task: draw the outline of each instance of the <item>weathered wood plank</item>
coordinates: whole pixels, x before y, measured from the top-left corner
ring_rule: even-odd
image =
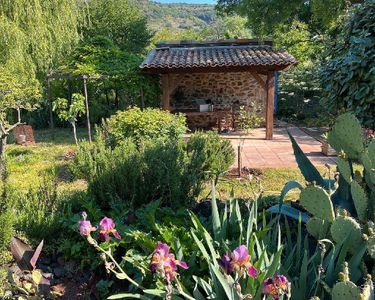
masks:
[[[170,111],[170,89],[169,78],[169,74],[163,74],[162,77],[162,91],[163,95],[162,97],[163,102],[162,104],[163,110]]]
[[[267,75],[267,90],[266,111],[266,139],[268,140],[272,140],[273,138],[274,115],[274,103],[275,83],[274,72],[269,72]]]
[[[267,93],[267,84],[257,72],[253,71],[251,72],[249,72],[253,77],[261,86]]]

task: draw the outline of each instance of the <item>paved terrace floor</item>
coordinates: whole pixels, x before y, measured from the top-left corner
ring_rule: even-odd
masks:
[[[276,168],[297,167],[293,152],[292,145],[287,133],[287,129],[292,134],[303,151],[315,166],[321,166],[327,163],[332,164],[336,164],[336,158],[332,156],[328,157],[321,153],[321,143],[297,127],[291,127],[287,128],[274,128],[274,140],[265,140],[265,129],[261,128],[253,130],[250,135],[246,135],[244,146],[242,160],[243,167],[252,168]],[[237,148],[239,144],[239,135],[232,133],[228,134],[222,134],[222,138],[230,139],[237,153]],[[237,157],[235,162],[233,167],[237,167]]]

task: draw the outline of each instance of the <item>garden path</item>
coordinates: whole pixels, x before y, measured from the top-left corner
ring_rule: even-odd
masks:
[[[321,143],[311,136],[297,127],[291,127],[287,128],[274,128],[274,140],[264,140],[265,128],[254,129],[251,133],[245,137],[242,161],[243,167],[252,168],[279,168],[298,167],[293,153],[292,145],[287,133],[287,129],[291,133],[296,140],[303,151],[315,166],[321,166],[327,164],[336,164],[336,158],[331,156],[328,157],[321,153]],[[239,144],[239,136],[233,133],[221,135],[223,138],[231,140],[232,144],[236,150]],[[236,160],[232,167],[237,167],[237,157]]]

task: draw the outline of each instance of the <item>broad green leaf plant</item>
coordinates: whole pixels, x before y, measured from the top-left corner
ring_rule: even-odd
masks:
[[[280,198],[280,203],[269,210],[280,213],[296,219],[303,214],[307,232],[318,241],[319,247],[324,250],[321,256],[322,260],[319,268],[323,271],[319,280],[319,285],[323,294],[335,294],[337,289],[335,283],[340,277],[340,273],[344,268],[349,268],[353,285],[369,274],[374,274],[375,250],[375,235],[374,231],[375,211],[375,140],[366,145],[365,132],[362,128],[360,122],[351,114],[347,113],[338,118],[335,125],[328,134],[328,142],[339,154],[337,162],[337,173],[334,180],[331,166],[327,166],[330,175],[328,179],[324,179],[301,150],[295,140],[291,137],[293,147],[298,165],[307,182],[306,188],[294,182],[287,184]],[[301,189],[299,204],[307,213],[283,203],[283,199],[286,193],[293,188]],[[355,287],[358,294],[362,291]],[[340,280],[347,283],[348,280]],[[347,263],[347,267],[342,267]]]

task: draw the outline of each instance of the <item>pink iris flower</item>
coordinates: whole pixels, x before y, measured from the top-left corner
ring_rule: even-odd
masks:
[[[185,269],[188,269],[188,265],[184,262],[176,259],[175,258],[174,254],[169,253],[170,248],[167,244],[161,243],[160,240],[157,244],[157,246],[152,255],[151,262],[151,272],[159,272],[163,279],[165,279],[169,282],[171,282],[177,273],[177,265]]]
[[[244,245],[241,245],[234,250],[231,255],[232,260],[231,263],[234,269],[241,275],[243,271],[243,269],[247,269],[248,275],[254,278],[257,278],[258,274],[258,272],[256,268],[251,264],[251,258],[248,252],[248,248]]]
[[[100,232],[99,239],[102,240],[108,241],[110,240],[110,236],[108,236],[112,233],[116,239],[121,240],[121,237],[115,228],[115,224],[113,220],[110,218],[104,217],[100,222]]]
[[[80,234],[83,236],[89,236],[91,233],[92,232],[97,230],[97,228],[92,226],[90,221],[86,220],[81,220],[83,221],[79,221],[80,229]]]
[[[275,299],[280,299],[280,295],[285,295],[289,293],[290,284],[286,277],[283,275],[276,275],[273,279],[271,278],[267,278],[263,283],[263,293],[266,295],[270,295]]]

